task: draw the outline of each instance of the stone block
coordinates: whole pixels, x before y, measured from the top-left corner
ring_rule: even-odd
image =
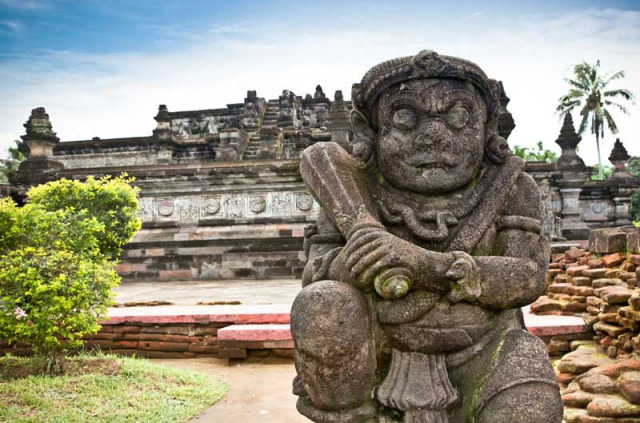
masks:
[[[627,233],[623,232],[616,228],[612,229],[599,229],[591,230],[589,237],[589,250],[595,253],[605,253],[626,252],[627,246]]]
[[[628,231],[626,240],[627,246],[627,251],[634,253],[640,253],[640,228],[634,227]],[[637,264],[639,263],[634,263]]]

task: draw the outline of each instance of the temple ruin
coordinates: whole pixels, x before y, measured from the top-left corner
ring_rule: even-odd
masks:
[[[10,195],[19,200],[30,186],[61,178],[84,179],[88,176],[118,175],[125,172],[134,177],[140,189],[140,214],[144,227],[126,248],[118,270],[125,280],[176,280],[262,278],[298,278],[302,274],[304,253],[303,236],[305,227],[316,220],[318,206],[306,189],[299,172],[300,154],[306,147],[319,142],[334,141],[350,152],[351,145],[350,103],[339,90],[331,101],[318,84],[313,95],[299,96],[286,89],[277,99],[266,100],[249,90],[243,102],[229,104],[224,108],[187,111],[171,111],[161,104],[155,117],[157,125],[149,136],[60,142],[43,107],[34,109],[26,124],[23,149],[27,159],[10,179],[10,186],[1,187],[0,194]],[[630,225],[629,200],[639,183],[623,168],[628,155],[619,142],[610,156],[616,171],[605,181],[588,181],[593,169],[584,164],[575,151],[581,138],[576,134],[571,117],[566,115],[557,142],[563,150],[560,160],[555,164],[528,162],[526,169],[542,187],[547,207],[544,229],[554,239],[587,239],[589,229]],[[502,93],[499,115],[499,134],[507,139],[516,124],[507,109],[509,99]]]

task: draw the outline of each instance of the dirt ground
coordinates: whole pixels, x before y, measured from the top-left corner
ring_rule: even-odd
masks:
[[[194,370],[215,375],[228,383],[229,391],[222,400],[197,417],[189,421],[189,423],[307,423],[311,421],[297,413],[295,406],[296,398],[291,392],[291,382],[296,373],[292,361],[270,359],[266,362],[255,361],[251,362],[238,362],[228,365],[226,360],[211,358],[197,358],[199,359],[153,360],[153,362],[167,365],[175,368]]]

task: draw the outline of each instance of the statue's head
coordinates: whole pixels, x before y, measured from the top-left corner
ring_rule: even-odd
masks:
[[[378,169],[385,181],[398,188],[426,194],[447,192],[467,185],[479,173],[481,166],[502,163],[509,153],[506,141],[498,135],[497,126],[500,89],[496,81],[488,79],[482,70],[475,64],[461,59],[445,56],[429,51],[424,51],[415,56],[399,58],[379,64],[366,73],[361,83],[354,85],[352,95],[354,108],[351,117],[354,134],[354,155],[362,168],[370,170]]]

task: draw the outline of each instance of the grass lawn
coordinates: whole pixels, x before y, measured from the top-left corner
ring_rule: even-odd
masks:
[[[183,422],[196,415],[219,400],[227,391],[227,384],[210,376],[196,372],[177,370],[151,363],[143,359],[124,358],[100,354],[82,355],[65,359],[56,375],[36,375],[45,364],[30,358],[0,357],[0,422],[66,423],[87,422],[156,422],[160,423]]]

